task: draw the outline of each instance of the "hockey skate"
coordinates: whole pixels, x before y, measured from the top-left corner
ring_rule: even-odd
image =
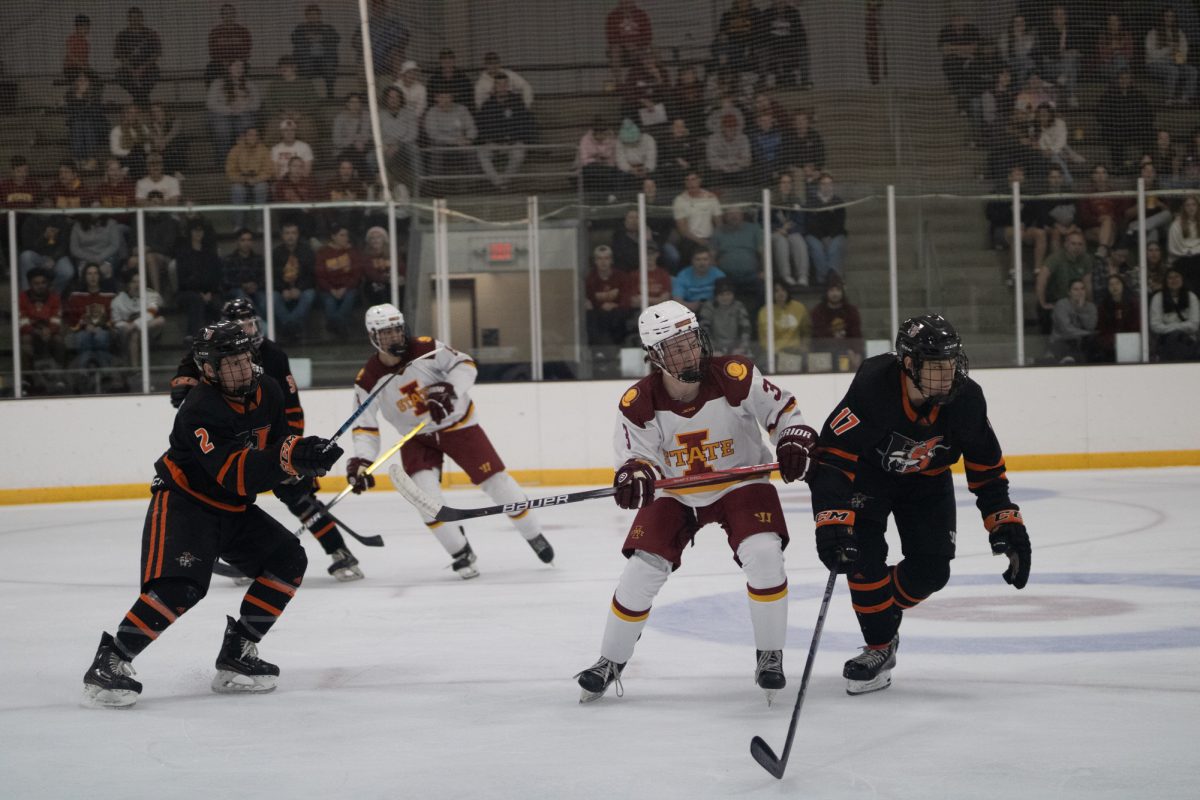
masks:
[[[593,666],[579,673],[574,676],[581,688],[580,703],[592,702],[602,697],[606,692],[609,686],[615,684],[615,692],[618,697],[623,696],[623,687],[620,679],[625,663],[618,664],[602,657]]]
[[[876,649],[864,647],[861,654],[847,661],[844,666],[843,675],[847,680],[846,692],[850,695],[857,695],[887,689],[891,684],[891,672],[895,665],[899,638],[897,633],[886,648]]]
[[[755,672],[755,681],[758,686],[763,689],[766,695],[768,706],[772,705],[775,695],[786,686],[786,680],[782,666],[782,650],[757,650],[757,664]]]
[[[543,563],[552,565],[555,553],[553,548],[543,535],[540,534],[532,539],[526,540],[537,556]]]
[[[363,579],[364,575],[358,565],[358,560],[347,548],[341,548],[330,554],[333,560],[327,571],[339,582],[346,582]]]
[[[265,693],[276,689],[279,667],[258,658],[256,643],[242,635],[233,619],[227,616],[227,624],[221,649],[216,661],[217,673],[212,682],[212,691],[219,693]]]
[[[453,561],[451,567],[460,578],[466,580],[478,577],[479,572],[474,566],[476,560],[476,556],[468,542],[462,549],[452,555]]]
[[[142,684],[131,677],[135,673],[130,662],[124,658],[111,635],[104,632],[92,664],[84,677],[84,705],[97,708],[123,708],[131,706],[135,703],[142,689]]]

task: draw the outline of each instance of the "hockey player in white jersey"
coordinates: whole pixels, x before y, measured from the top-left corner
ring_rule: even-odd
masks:
[[[529,499],[510,475],[477,420],[469,394],[478,374],[473,358],[429,337],[409,338],[402,313],[391,303],[369,307],[364,317],[369,339],[377,351],[360,371],[355,381],[356,407],[362,403],[382,379],[396,373],[373,404],[366,408],[353,431],[354,456],[347,461],[347,479],[356,494],[374,486],[374,478],[365,471],[380,451],[378,412],[403,435],[425,420],[423,431],[400,448],[401,464],[393,464],[388,472],[404,471],[429,496],[441,500],[440,484],[444,456],[448,456],[497,504],[521,503]],[[448,525],[424,516],[424,522],[452,558],[452,567],[462,579],[477,577],[476,557],[460,525]],[[543,563],[551,564],[555,553],[529,510],[508,515],[512,523]]]
[[[640,337],[654,371],[622,395],[614,434],[616,503],[623,508],[638,510],[621,551],[628,558],[611,603],[597,663],[577,675],[582,703],[599,699],[614,682],[622,695],[621,674],[645,625],[655,596],[680,563],[683,550],[703,526],[715,522],[724,529],[735,560],[745,572],[756,651],[755,680],[770,700],[786,683],[781,662],[787,627],[787,583],[783,553],[789,536],[776,490],[767,477],[674,491],[655,499],[655,480],[760,464],[771,459],[761,431],[765,429],[774,446],[784,481],[806,480],[817,435],[803,420],[793,395],[764,378],[751,361],[739,356],[712,358],[707,337],[691,310],[672,300],[646,308],[639,318]]]

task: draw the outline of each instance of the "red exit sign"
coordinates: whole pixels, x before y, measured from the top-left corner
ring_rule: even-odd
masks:
[[[502,263],[509,263],[513,262],[515,255],[514,245],[510,242],[494,242],[487,245],[487,258],[488,262],[493,264]]]

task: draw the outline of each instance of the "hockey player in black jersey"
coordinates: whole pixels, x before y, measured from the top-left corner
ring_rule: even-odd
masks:
[[[1018,589],[1025,587],[1030,571],[1030,542],[1018,506],[1010,500],[1002,450],[988,420],[982,388],[968,377],[968,362],[956,330],[939,314],[906,319],[898,333],[895,353],[870,358],[861,365],[847,393],[828,418],[818,440],[819,466],[811,479],[818,555],[827,568],[847,573],[852,602],[866,645],[860,655],[846,662],[843,673],[851,695],[888,688],[895,663],[903,612],[946,586],[955,552],[956,510],[950,468],[963,456],[969,487],[981,512],[993,553],[1009,558],[1003,579]],[[888,547],[884,535],[889,514],[895,519],[904,557],[890,568],[887,563]]]
[[[327,571],[338,581],[351,581],[363,578],[359,562],[349,549],[337,524],[326,512],[324,503],[315,496],[318,488],[316,479],[299,478],[282,483],[273,490],[275,494],[315,537],[324,550],[333,560]],[[248,299],[238,298],[226,302],[222,309],[223,319],[237,322],[251,338],[256,360],[266,375],[274,379],[284,391],[287,422],[293,433],[303,436],[305,421],[296,383],[291,373],[288,356],[277,344],[263,335],[256,310]],[[190,352],[182,358],[171,384],[171,402],[177,409],[200,378],[195,360]]]
[[[101,707],[132,706],[141,691],[130,662],[206,594],[215,560],[219,555],[254,580],[243,597],[238,620],[228,617],[211,689],[223,693],[265,692],[274,689],[280,669],[257,657],[257,644],[276,621],[301,584],[307,563],[304,550],[294,535],[253,503],[257,495],[294,476],[308,479],[325,474],[342,454],[341,448],[319,438],[295,435],[285,416],[284,393],[271,377],[260,377],[250,339],[236,323],[225,321],[204,328],[193,347],[201,378],[177,412],[167,450],[155,464],[156,476],[142,536],[139,596],[112,635],[104,632],[93,662],[84,677],[85,704]]]

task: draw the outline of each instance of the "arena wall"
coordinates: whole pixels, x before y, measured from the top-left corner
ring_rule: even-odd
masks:
[[[1011,470],[1200,465],[1200,427],[1195,404],[1200,395],[1200,369],[1195,364],[978,370],[972,373],[988,394],[990,419],[1000,438]],[[0,504],[127,498],[147,495],[153,462],[164,450],[174,411],[164,395],[21,400],[0,403],[6,466],[0,474]],[[526,485],[605,484],[611,479],[611,439],[617,402],[629,381],[480,384],[473,393],[481,421],[515,477]],[[795,393],[808,420],[817,428],[848,386],[849,374],[779,376],[772,379]],[[332,433],[353,410],[352,394],[347,390],[310,390],[303,394],[309,433]],[[328,490],[343,487],[340,463],[324,485]],[[464,474],[452,471],[445,476],[449,484],[466,483]],[[384,426],[385,446],[399,437]]]

